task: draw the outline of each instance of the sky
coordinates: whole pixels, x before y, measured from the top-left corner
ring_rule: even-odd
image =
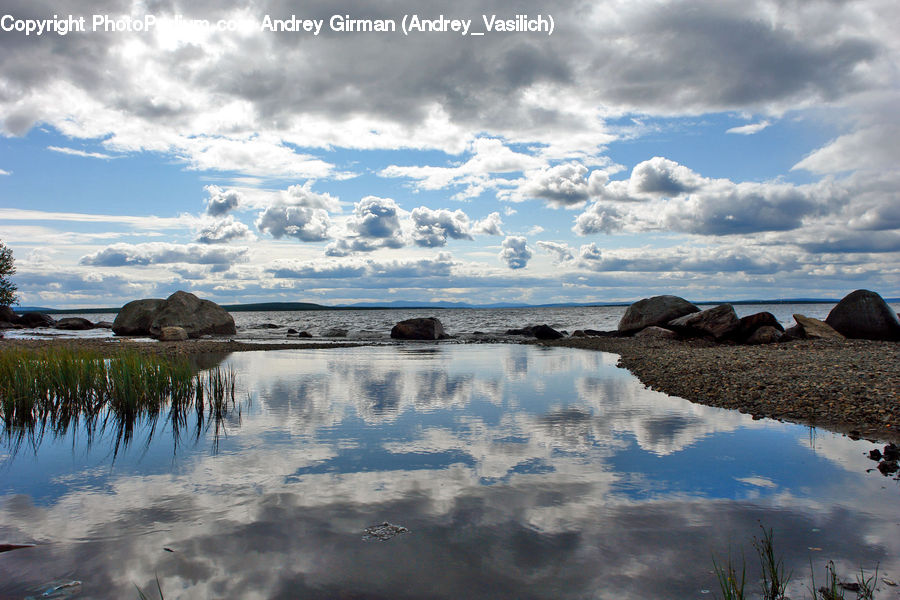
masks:
[[[374,2],[107,0],[86,4],[72,0],[5,0],[0,7],[0,239],[15,255],[20,305],[66,308],[118,306],[132,299],[167,296],[180,288],[221,303],[292,301],[331,304],[394,301],[493,303],[613,302],[673,293],[695,301],[843,296],[860,287],[900,297],[900,5],[895,0],[667,1],[654,0],[546,2],[382,0]],[[395,31],[348,31],[367,24]]]

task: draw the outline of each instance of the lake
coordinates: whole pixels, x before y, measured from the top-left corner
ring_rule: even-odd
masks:
[[[765,527],[774,529],[776,550],[794,573],[789,596],[806,598],[811,566],[820,585],[829,559],[850,581],[860,571],[900,581],[900,481],[880,475],[866,453],[882,445],[691,403],[646,389],[608,353],[520,345],[412,343],[353,348],[238,353],[219,359],[236,371],[238,405],[219,425],[175,438],[169,424],[137,424],[131,444],[116,448],[115,434],[99,432],[89,439],[79,426],[55,436],[49,431],[17,445],[4,433],[0,447],[0,543],[31,543],[37,546],[0,553],[0,597],[138,598],[136,586],[156,598],[157,577],[166,598],[710,598],[719,593],[712,562],[744,555],[751,580],[759,570],[751,543]],[[879,599],[900,597],[896,588],[880,582]]]

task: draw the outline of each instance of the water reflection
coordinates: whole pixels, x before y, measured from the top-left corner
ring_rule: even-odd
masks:
[[[158,573],[166,597],[331,598],[701,598],[715,586],[710,554],[743,549],[753,557],[749,543],[762,522],[775,529],[779,549],[797,578],[792,597],[801,598],[810,557],[817,568],[829,558],[849,577],[861,566],[898,578],[897,482],[866,473],[868,445],[821,432],[811,441],[805,429],[693,404],[644,389],[608,355],[583,351],[502,345],[362,348],[237,354],[229,358],[239,381],[238,395],[248,394],[254,402],[213,455],[203,444],[177,452],[157,438],[140,457],[128,452],[114,464],[66,444],[44,444],[34,456],[6,457],[0,475],[0,542],[36,542],[38,547],[0,554],[0,595],[27,596],[52,579],[80,579],[84,597],[134,597],[134,584],[150,591]],[[386,542],[362,542],[364,528],[385,521],[405,526],[412,532]]]

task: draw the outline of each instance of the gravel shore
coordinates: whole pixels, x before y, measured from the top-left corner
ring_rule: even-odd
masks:
[[[900,442],[900,343],[857,340],[800,340],[787,343],[755,346],[717,345],[699,340],[681,341],[646,339],[590,337],[537,342],[545,345],[589,349],[619,354],[619,366],[629,370],[650,388],[701,404],[734,409],[757,416],[802,423],[872,440]],[[112,354],[126,348],[172,356],[198,354],[302,348],[308,349],[364,346],[360,343],[252,343],[229,341],[192,340],[184,342],[143,342],[126,339],[32,340],[0,339],[0,350],[11,347],[34,348],[48,346],[90,348],[105,354]]]
[[[859,340],[799,340],[786,343],[751,346],[718,345],[702,341],[643,340],[631,338],[597,338],[568,338],[540,343],[547,345],[590,349],[620,354],[619,366],[628,369],[648,387],[701,404],[738,410],[761,418],[765,417],[811,425],[866,439],[900,442],[900,343]]]

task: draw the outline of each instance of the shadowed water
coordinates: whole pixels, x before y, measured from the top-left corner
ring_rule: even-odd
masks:
[[[89,447],[78,430],[12,454],[4,439],[0,454],[0,543],[36,543],[35,547],[0,553],[0,597],[37,597],[60,582],[81,582],[64,592],[72,597],[136,598],[135,586],[155,593],[157,575],[166,598],[710,598],[717,591],[711,558],[746,552],[750,576],[757,572],[750,542],[763,524],[775,530],[776,549],[795,573],[791,597],[805,598],[811,560],[819,581],[829,558],[850,580],[860,567],[900,580],[899,482],[879,474],[865,455],[874,444],[694,404],[645,389],[607,353],[527,346],[411,344],[362,348],[242,353],[226,358],[238,378],[237,398],[249,398],[216,444],[211,430],[193,443],[176,444],[159,424],[151,439],[136,425],[132,445],[115,455],[100,435]],[[410,530],[385,541],[367,536],[366,529],[386,522]],[[883,583],[878,599],[900,597]]]

